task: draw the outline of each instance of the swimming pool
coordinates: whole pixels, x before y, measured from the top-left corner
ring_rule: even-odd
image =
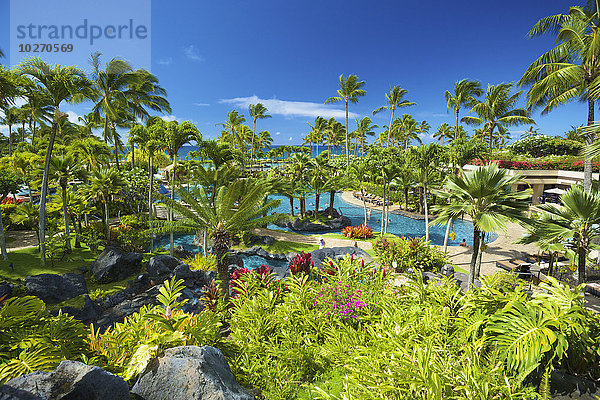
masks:
[[[388,232],[399,236],[414,237],[425,237],[425,221],[413,219],[402,215],[389,213]],[[364,208],[349,203],[343,200],[340,193],[336,193],[334,200],[334,207],[351,220],[353,227],[364,223]],[[459,245],[464,238],[470,246],[473,241],[473,226],[471,222],[457,219],[450,230],[456,234],[454,241],[449,238],[449,246]],[[194,252],[199,252],[199,248],[193,244],[194,235],[175,235],[175,246],[181,245],[187,250]],[[430,242],[435,245],[443,245],[446,226],[430,226]],[[273,212],[290,214],[290,203],[286,196],[274,195],[270,198],[282,200],[280,204]],[[381,212],[373,209],[367,223],[375,231],[380,231],[381,225]],[[169,237],[165,236],[155,239],[155,247],[169,248]],[[329,208],[329,193],[320,196],[320,209]],[[306,204],[307,210],[314,210],[315,195],[306,197]],[[270,223],[269,229],[290,231],[290,228],[282,228]],[[295,214],[299,214],[299,201],[294,199]],[[298,232],[304,234],[318,234],[323,232]],[[491,238],[492,242],[498,236],[494,234]]]

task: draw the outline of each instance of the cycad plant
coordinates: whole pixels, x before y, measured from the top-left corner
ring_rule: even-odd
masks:
[[[265,186],[249,180],[238,180],[227,186],[222,186],[217,189],[213,206],[210,196],[200,186],[197,198],[185,189],[177,192],[180,197],[189,207],[164,196],[158,195],[166,207],[183,217],[176,221],[155,221],[149,233],[155,234],[177,232],[193,233],[205,230],[212,236],[213,241],[212,252],[217,258],[217,269],[221,284],[223,295],[229,297],[228,253],[231,245],[230,235],[236,232],[249,231],[280,219],[280,214],[268,214],[279,205],[280,200],[271,200],[263,202],[267,190]]]
[[[510,187],[521,179],[519,175],[510,176],[505,169],[499,169],[494,163],[477,169],[461,176],[449,175],[443,191],[435,191],[436,195],[447,203],[434,206],[433,210],[439,212],[438,216],[433,220],[431,224],[444,224],[464,215],[468,215],[472,219],[473,225],[473,251],[470,266],[468,285],[471,286],[478,275],[481,260],[478,256],[482,246],[481,239],[483,234],[495,232],[504,229],[508,220],[525,220],[524,212],[528,210],[528,204],[527,200],[531,195],[531,190],[519,191],[513,191]]]

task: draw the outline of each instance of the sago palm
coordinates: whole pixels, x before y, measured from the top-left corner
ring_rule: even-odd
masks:
[[[449,175],[443,191],[435,191],[436,195],[441,199],[445,200],[446,204],[438,204],[432,208],[440,214],[432,221],[432,224],[443,224],[456,219],[466,214],[473,220],[473,251],[471,259],[468,283],[470,287],[478,275],[479,266],[478,262],[481,249],[481,234],[496,232],[505,228],[507,221],[524,219],[524,214],[528,209],[527,198],[531,196],[531,190],[519,191],[512,191],[511,186],[517,183],[522,178],[518,175],[509,176],[506,170],[498,168],[496,164],[491,164],[487,166],[480,167],[461,176]]]
[[[194,233],[205,230],[213,237],[212,253],[217,257],[217,267],[223,294],[228,298],[229,292],[228,254],[230,247],[230,234],[237,232],[249,231],[280,219],[280,214],[267,215],[279,204],[280,200],[271,200],[263,203],[266,193],[266,187],[249,180],[238,180],[228,186],[221,186],[217,191],[214,206],[210,197],[201,186],[197,198],[185,190],[177,191],[180,197],[190,208],[168,197],[159,195],[160,199],[170,210],[178,213],[182,218],[176,221],[155,221],[150,232],[153,234],[171,232]]]
[[[362,81],[359,81],[357,75],[350,75],[345,79],[342,73],[339,78],[339,83],[340,87],[337,91],[338,96],[328,98],[325,103],[345,102],[345,131],[346,137],[345,141],[346,151],[346,168],[349,168],[349,148],[348,125],[348,105],[350,101],[353,104],[358,103],[358,98],[363,96],[367,93],[363,88],[366,82]]]

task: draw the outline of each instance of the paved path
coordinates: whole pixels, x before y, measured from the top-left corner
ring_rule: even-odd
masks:
[[[321,236],[317,234],[313,235],[305,235],[295,234],[288,232],[263,229],[255,229],[255,233],[259,235],[268,235],[273,237],[277,240],[294,242],[299,243],[306,244],[319,245],[318,241]],[[353,246],[353,240],[341,239],[328,237],[324,236],[326,247],[344,247]],[[372,249],[372,244],[369,242],[361,241],[357,241],[358,247],[364,250],[368,250]]]
[[[482,257],[481,275],[492,274],[503,269],[496,267],[496,261],[508,261],[508,260],[521,257],[523,252],[534,255],[539,251],[536,245],[524,245],[514,244],[513,242],[519,239],[526,231],[522,226],[516,223],[509,222],[504,232],[498,232],[498,238],[489,244]],[[450,261],[454,264],[468,271],[472,254],[472,249],[459,246],[448,246],[448,252]],[[354,197],[352,192],[348,191],[344,191],[341,196],[343,200],[351,204],[363,207],[362,201]],[[367,203],[368,207],[381,211],[382,207]],[[397,210],[401,208],[397,205],[391,205],[390,211]]]

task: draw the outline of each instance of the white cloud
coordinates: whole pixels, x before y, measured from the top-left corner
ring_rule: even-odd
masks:
[[[169,65],[173,63],[173,59],[172,57],[169,57],[165,58],[156,60],[156,63],[160,65]]]
[[[196,106],[202,107],[209,106],[211,105],[208,103],[194,103],[195,107]]]
[[[418,112],[420,113],[416,113],[415,115],[420,118],[435,118],[448,117],[452,114],[447,113],[431,112]]]
[[[276,134],[274,135],[279,135],[282,133],[278,131],[274,133]]]
[[[179,121],[179,120],[176,116],[172,115],[168,115],[166,116],[161,116],[160,119],[161,117],[164,121],[169,122],[175,121]]]
[[[289,140],[290,141],[294,140],[293,139],[290,135]]]
[[[279,100],[274,98],[270,99],[263,99],[259,98],[255,95],[248,97],[242,97],[227,99],[221,99],[218,103],[230,104],[242,108],[246,108],[251,104],[262,103],[268,109],[268,113],[274,115],[280,115],[288,117],[309,117],[314,118],[318,116],[326,118],[345,118],[345,110],[336,108],[325,104],[311,102]],[[359,117],[357,113],[349,112],[349,118]]]
[[[79,119],[80,115],[79,115],[74,112],[70,110],[66,112],[69,122],[77,124],[78,122],[79,124]]]
[[[187,58],[194,61],[204,61],[204,57],[202,57],[199,53],[197,48],[193,45],[189,45],[189,46],[184,47],[184,53]]]

